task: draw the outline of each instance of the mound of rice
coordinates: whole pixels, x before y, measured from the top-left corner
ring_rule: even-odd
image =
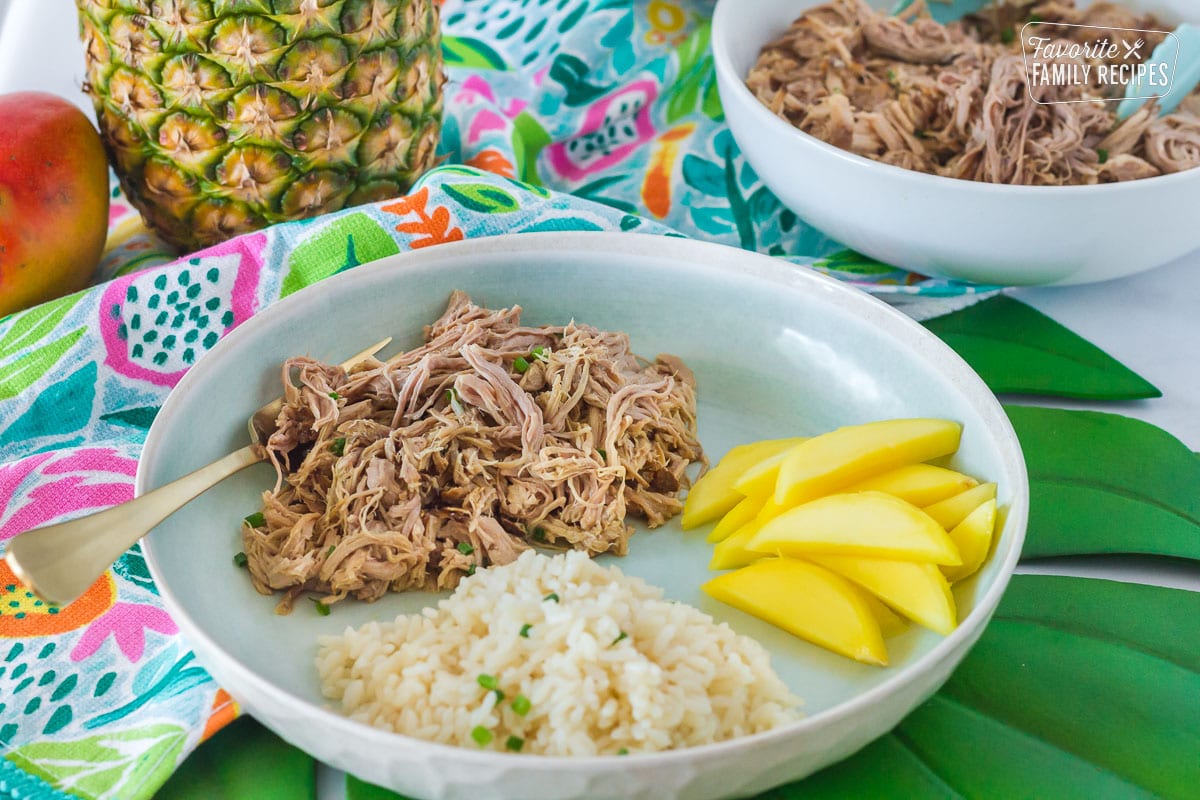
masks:
[[[579,551],[548,557],[529,551],[510,564],[483,570],[463,580],[454,595],[420,614],[401,616],[391,623],[374,622],[320,640],[317,664],[325,697],[340,702],[342,713],[374,726],[441,743],[531,753],[578,756],[656,751],[710,743],[762,731],[798,718],[798,700],[771,669],[764,647],[690,606],[662,599],[662,591],[615,568],[604,568]]]

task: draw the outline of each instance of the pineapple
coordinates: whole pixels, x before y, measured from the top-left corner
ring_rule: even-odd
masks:
[[[308,217],[401,194],[433,163],[441,125],[443,72],[437,0],[77,0],[87,63],[86,89],[92,97],[109,155],[127,196],[161,238],[184,250],[197,249],[275,222]]]

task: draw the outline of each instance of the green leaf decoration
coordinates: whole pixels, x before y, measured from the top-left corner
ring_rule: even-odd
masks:
[[[730,203],[730,210],[738,231],[741,247],[752,251],[757,249],[757,239],[752,219],[752,215],[747,202],[742,194],[734,166],[734,147],[731,143],[726,149],[724,174],[727,195]]]
[[[160,790],[159,796],[165,800],[303,800],[315,797],[315,762],[313,758],[285,741],[248,716],[243,716],[216,733],[184,761],[180,768]]]
[[[484,183],[469,183],[453,184],[447,183],[442,186],[443,191],[459,204],[472,211],[491,214],[508,213],[518,210],[520,204],[511,194],[493,185]]]
[[[589,72],[588,64],[576,56],[560,52],[554,59],[548,73],[550,80],[560,84],[565,91],[564,103],[568,106],[580,106],[591,102],[612,89],[613,85],[602,86],[591,83],[586,79]]]
[[[1005,408],[1022,444],[1029,474],[1031,494],[1029,527],[1022,555],[1026,558],[1062,555],[1130,553],[1200,559],[1200,460],[1178,439],[1151,424],[1116,414],[1009,405]]]
[[[840,800],[847,797],[880,800],[959,800],[963,798],[1192,798],[1200,779],[1200,641],[1196,627],[1200,614],[1200,593],[1081,578],[1016,575],[991,624],[943,689],[904,720],[895,730],[844,761],[802,781],[764,793],[758,800]],[[346,800],[405,800],[400,796],[350,778]]]
[[[472,37],[442,36],[442,51],[445,64],[450,67],[463,67],[503,71],[508,71],[510,67],[496,50],[481,40]]]
[[[853,250],[846,249],[821,259],[816,260],[813,265],[815,267],[848,274],[869,276],[874,275],[881,275],[896,272],[896,268],[861,254]],[[784,225],[781,218],[781,225],[786,231],[791,225]],[[794,214],[791,221],[794,225]]]
[[[60,338],[49,342],[0,367],[0,399],[8,399],[16,396],[28,388],[57,364],[64,355],[86,333],[86,328],[80,327]]]
[[[377,222],[364,213],[354,213],[337,219],[297,246],[289,256],[287,274],[281,285],[281,298],[328,277],[361,264],[398,253],[400,249],[388,232]]]
[[[542,150],[551,143],[551,138],[540,122],[527,111],[522,111],[513,121],[513,131],[512,135],[514,156],[516,161],[516,172],[521,181],[532,186],[541,186],[543,182],[537,172],[537,160]]]
[[[148,430],[160,408],[156,407],[137,407],[101,415],[100,419],[116,424],[134,428],[144,429]]]
[[[5,757],[27,772],[40,778],[53,786],[83,797],[120,797],[124,800],[148,800],[174,770],[188,736],[186,729],[175,725],[155,724],[146,727],[121,731],[116,730],[73,741],[46,741],[27,744],[10,751]]]
[[[724,171],[721,166],[692,154],[688,154],[683,157],[681,170],[685,183],[692,188],[706,195],[717,197],[726,197]]]
[[[7,359],[31,346],[39,340],[45,337],[64,319],[66,315],[86,294],[86,290],[41,304],[26,311],[7,317],[8,327],[0,337],[0,361]]]
[[[1140,399],[1162,396],[1159,390],[1096,346],[1024,303],[1002,295],[988,299],[957,312],[926,321],[925,326],[948,344],[972,366],[994,392],[1102,400]]]

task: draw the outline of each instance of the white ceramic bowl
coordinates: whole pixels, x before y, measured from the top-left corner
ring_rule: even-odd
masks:
[[[701,532],[683,534],[675,522],[634,536],[629,557],[607,560],[664,588],[669,597],[698,606],[768,646],[777,672],[806,702],[806,719],[775,731],[716,745],[652,755],[577,759],[502,754],[430,744],[368,727],[324,707],[313,662],[317,635],[423,608],[437,598],[423,594],[392,595],[374,604],[344,602],[323,618],[304,602],[287,618],[272,615],[274,600],[255,593],[245,572],[230,562],[240,548],[240,518],[259,509],[261,492],[274,484],[273,470],[261,464],[216,487],[161,524],[144,542],[146,557],[168,610],[205,667],[254,716],[297,745],[330,764],[417,798],[560,798],[668,800],[746,796],[802,776],[844,757],[885,732],[940,686],[983,630],[1016,563],[1027,519],[1027,483],[1019,445],[998,402],[976,375],[942,342],[888,306],[831,279],[738,249],[649,235],[545,233],[483,239],[413,252],[354,269],[277,303],[236,329],[184,377],[158,414],[145,445],[135,486],[141,494],[244,444],[245,418],[279,391],[279,363],[289,355],[306,353],[334,362],[389,334],[405,349],[419,341],[421,326],[439,316],[451,290],[459,287],[490,307],[520,302],[530,323],[576,320],[630,333],[637,353],[677,353],[696,371],[701,440],[713,460],[735,444],[888,417],[943,416],[962,421],[965,433],[954,467],[997,482],[1004,521],[996,552],[977,577],[957,586],[962,625],[946,638],[917,627],[888,642],[893,666],[882,670],[837,657],[708,598],[699,591],[711,551]]]
[[[766,109],[743,83],[763,44],[779,36],[798,15],[823,0],[718,0],[713,19],[712,44],[720,96],[729,125],[746,158],[781,201],[822,232],[878,260],[926,274],[1001,285],[1073,284],[1108,280],[1163,265],[1200,247],[1200,169],[1115,185],[1052,187],[1002,186],[935,176],[887,165],[844,151],[798,130]],[[1200,5],[1193,0],[1121,0],[1124,5],[1156,13],[1167,23],[1200,22]],[[890,8],[893,0],[869,0],[875,7]]]

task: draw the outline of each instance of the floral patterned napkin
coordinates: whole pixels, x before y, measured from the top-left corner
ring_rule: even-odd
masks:
[[[461,239],[524,231],[609,230],[697,237],[758,251],[812,266],[893,299],[970,298],[981,289],[904,272],[863,258],[830,241],[783,209],[741,156],[721,113],[708,45],[710,4],[693,0],[506,0],[491,3],[447,0],[442,7],[449,74],[443,148],[449,164],[428,173],[406,197],[243,236],[198,254],[176,258],[148,233],[115,190],[109,248],[93,288],[0,320],[0,543],[23,531],[129,500],[141,444],[158,408],[183,373],[233,328],[274,301],[348,268],[398,252]],[[0,565],[0,797],[140,800],[152,796],[190,751],[237,715],[237,706],[200,667],[161,606],[137,546],[79,600],[64,609],[43,605]]]

